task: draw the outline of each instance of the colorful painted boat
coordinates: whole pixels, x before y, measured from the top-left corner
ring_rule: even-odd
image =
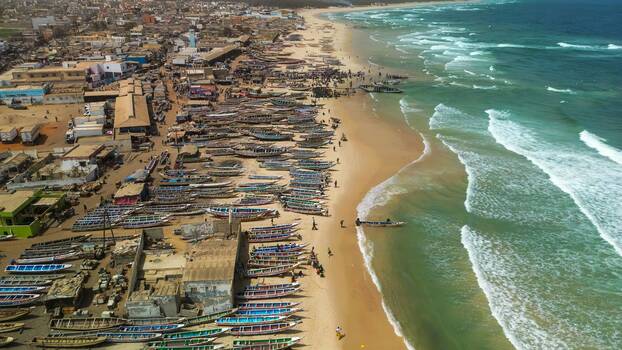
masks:
[[[216,325],[227,326],[257,325],[271,323],[283,322],[288,316],[263,316],[261,317],[224,317],[216,320]]]
[[[233,309],[229,309],[222,311],[215,312],[195,317],[186,319],[184,323],[188,326],[192,326],[209,323],[215,322],[219,318],[228,316],[236,312],[238,310],[234,308]]]
[[[284,241],[292,239],[301,239],[300,235],[294,232],[287,233],[253,234],[248,236],[248,241],[251,243],[260,243],[275,242]]]
[[[74,331],[88,331],[109,329],[118,327],[127,324],[127,320],[118,318],[110,318],[93,317],[89,318],[76,318],[54,319],[50,320],[50,328],[52,329]]]
[[[171,346],[157,347],[149,347],[150,350],[207,350],[224,349],[226,345],[220,344],[217,344],[213,345],[208,345],[192,346],[170,347]]]
[[[94,336],[96,337],[37,337],[33,338],[32,343],[38,346],[46,348],[87,348],[95,346],[105,342],[107,337],[100,337]]]
[[[291,243],[287,244],[279,244],[268,246],[257,247],[252,250],[256,253],[261,252],[275,252],[296,251],[300,251],[304,249],[309,244],[305,243],[301,244],[297,243]]]
[[[24,327],[24,323],[0,323],[0,333],[11,332],[19,330],[23,328]]]
[[[248,262],[248,266],[253,267],[259,268],[280,266],[284,265],[288,265],[298,263],[305,264],[304,258],[296,257],[297,256],[291,257],[272,257],[262,256],[258,257],[254,255]]]
[[[173,317],[164,317],[162,318],[139,318],[127,319],[127,325],[137,326],[152,325],[159,325],[172,324],[185,323],[185,318]]]
[[[275,266],[266,268],[247,269],[246,276],[250,278],[255,277],[262,277],[277,276],[282,275],[291,271],[297,268],[302,264],[299,263],[295,263],[297,264]]]
[[[291,322],[274,323],[261,325],[244,326],[234,327],[229,330],[229,333],[235,336],[249,336],[269,334],[280,333],[284,331],[292,328],[296,326],[298,322],[293,321]]]
[[[4,271],[11,273],[46,273],[51,272],[49,273],[61,271],[71,268],[73,266],[70,264],[37,264],[17,265],[11,264],[6,267]]]
[[[277,308],[273,309],[249,310],[239,310],[236,314],[237,316],[252,317],[278,316],[286,316],[291,315],[301,310],[302,309],[296,308]]]
[[[251,251],[250,256],[253,257],[301,257],[305,255],[306,253],[302,251],[296,251],[274,252],[255,252]]]
[[[195,346],[206,345],[213,342],[217,338],[209,338],[198,338],[175,340],[171,340],[151,342],[146,346],[151,347],[164,347],[175,348],[189,346]]]
[[[79,235],[72,237],[64,239],[55,240],[32,244],[30,248],[42,248],[54,246],[66,246],[72,243],[81,242],[85,241],[86,240],[92,236],[88,234],[86,235]]]
[[[238,299],[251,300],[271,299],[285,297],[297,293],[301,288],[289,288],[287,289],[266,290],[250,291],[246,291],[239,293],[236,295]]]
[[[44,286],[16,286],[10,287],[0,286],[0,294],[13,294],[36,293],[41,293],[48,289]]]
[[[294,283],[274,284],[258,284],[246,286],[243,291],[271,290],[286,289],[291,289],[300,287],[300,283],[296,282],[292,282]]]
[[[77,259],[81,257],[81,252],[75,251],[70,253],[49,256],[27,257],[22,257],[14,260],[16,264],[32,264],[49,263],[60,262],[64,261]]]
[[[12,321],[13,320],[18,319],[25,316],[29,314],[31,310],[30,308],[18,308],[20,309],[4,310],[0,310],[0,322]]]
[[[156,324],[152,325],[138,325],[122,326],[118,329],[123,332],[138,333],[142,333],[146,332],[149,333],[158,332],[162,333],[167,332],[172,332],[180,329],[184,327],[184,324]]]
[[[284,308],[292,308],[297,306],[301,303],[293,302],[251,302],[249,303],[242,303],[238,304],[238,310],[252,310],[263,309]]]
[[[39,294],[6,294],[4,295],[0,295],[0,307],[13,307],[30,304],[38,300],[43,295]]]
[[[253,227],[249,229],[249,232],[254,233],[266,233],[281,232],[285,230],[290,230],[295,228],[300,224],[298,223],[290,223],[288,224],[284,224],[268,226],[263,226]]]
[[[128,332],[122,331],[120,332],[97,332],[96,335],[98,336],[105,337],[109,342],[118,343],[137,343],[153,341],[161,338],[163,333],[147,332]]]
[[[248,350],[271,350],[286,349],[291,347],[300,342],[302,338],[298,337],[287,337],[283,338],[278,338],[256,339],[251,340],[233,339],[233,349]]]
[[[166,341],[171,340],[190,339],[197,338],[214,337],[220,335],[225,332],[230,328],[220,327],[218,328],[204,329],[189,331],[163,334],[162,339]]]

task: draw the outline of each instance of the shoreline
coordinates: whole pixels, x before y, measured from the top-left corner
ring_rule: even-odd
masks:
[[[319,305],[334,305],[337,312],[327,319],[323,318],[323,324],[332,323],[330,332],[338,325],[343,328],[347,336],[339,342],[324,341],[314,336],[313,346],[324,348],[395,348],[413,348],[401,332],[401,328],[384,302],[380,286],[371,265],[371,258],[362,245],[362,230],[353,225],[354,219],[359,216],[361,203],[374,189],[388,181],[403,169],[426,155],[424,141],[419,134],[402,120],[391,120],[378,115],[372,108],[375,102],[366,94],[358,93],[352,96],[327,101],[325,108],[332,115],[343,119],[343,129],[349,140],[344,146],[339,148],[336,155],[344,161],[335,177],[338,182],[345,184],[331,192],[331,217],[318,219],[321,232],[325,232],[325,225],[329,226],[330,236],[324,234],[314,242],[322,254],[329,246],[335,255],[326,262],[328,272],[327,287],[329,291],[327,300],[318,299]],[[307,27],[303,32],[306,38],[310,35],[316,40],[323,35],[321,28],[331,27],[335,51],[331,54],[337,57],[345,66],[353,71],[378,70],[366,63],[357,61],[355,51],[350,48],[352,31],[345,23],[331,22],[319,16],[324,13],[336,12],[334,8],[305,10],[300,13],[305,19]],[[427,3],[399,3],[392,7],[420,6]],[[370,170],[364,178],[360,176],[360,169]],[[340,228],[340,219],[346,220],[346,228]],[[340,12],[352,11],[352,8],[343,8]],[[367,6],[356,9],[363,10],[374,8]],[[360,322],[371,318],[374,322]],[[335,263],[340,265],[335,272]],[[356,181],[346,181],[355,177]]]

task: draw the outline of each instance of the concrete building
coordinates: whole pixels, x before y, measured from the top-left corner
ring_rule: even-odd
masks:
[[[46,16],[44,17],[34,17],[31,19],[32,29],[36,31],[36,30],[40,30],[43,27],[53,26],[57,24],[55,16]]]
[[[147,134],[151,124],[149,108],[145,96],[132,94],[116,97],[115,108],[115,112],[114,125],[115,135],[131,133],[136,133],[144,135]]]
[[[4,103],[8,105],[15,101],[25,105],[36,104],[40,104],[44,103],[46,91],[49,89],[46,85],[19,85],[21,86],[9,87],[0,87],[0,100]]]
[[[42,232],[53,219],[58,211],[64,209],[65,205],[65,194],[61,192],[45,192],[42,190],[23,190],[10,193],[0,193],[0,235],[13,235],[20,238],[27,238],[37,235]]]
[[[27,70],[13,71],[13,76],[12,83],[15,84],[51,83],[86,83],[87,74],[85,69],[78,68],[47,67],[49,68],[42,68]]]

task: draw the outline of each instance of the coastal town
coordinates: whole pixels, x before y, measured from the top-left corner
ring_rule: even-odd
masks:
[[[291,10],[226,1],[80,1],[72,4],[59,0],[44,2],[7,0],[0,4],[0,178],[0,266],[0,346],[20,348],[259,349],[358,347],[376,348],[349,336],[348,323],[328,321],[331,305],[326,305],[334,268],[356,262],[356,275],[368,280],[360,255],[350,259],[336,257],[345,243],[330,247],[331,236],[342,235],[356,248],[355,226],[394,227],[405,223],[383,218],[367,221],[357,218],[349,201],[341,200],[348,209],[334,209],[340,198],[361,196],[356,190],[344,190],[370,151],[355,140],[357,117],[354,109],[332,107],[335,100],[348,99],[352,105],[367,93],[397,93],[405,75],[378,72],[350,62],[335,42],[336,24]],[[379,143],[387,132],[380,127],[375,130]],[[378,301],[369,311],[382,310]],[[371,170],[379,178],[382,170]]]

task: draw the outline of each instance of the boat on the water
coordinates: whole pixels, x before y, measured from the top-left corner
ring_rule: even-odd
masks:
[[[216,320],[216,325],[229,326],[254,325],[258,325],[262,324],[282,322],[288,317],[286,316],[258,316],[256,317],[224,317]]]
[[[13,307],[30,304],[38,300],[43,295],[39,294],[5,294],[0,296],[0,307]]]
[[[197,338],[214,337],[220,335],[225,332],[230,330],[228,329],[230,328],[221,327],[215,328],[195,330],[182,332],[163,334],[162,339],[166,341],[171,340],[190,339]]]
[[[289,322],[285,322],[259,325],[245,326],[234,327],[229,330],[229,333],[236,336],[249,336],[269,334],[280,333],[284,331],[292,328],[296,326],[298,322],[293,321]]]
[[[46,348],[87,348],[95,346],[102,343],[106,341],[106,337],[101,337],[96,336],[92,337],[37,337],[33,338],[32,343],[35,345]]]
[[[282,338],[277,338],[255,339],[251,340],[235,339],[233,341],[233,349],[256,350],[265,350],[286,349],[300,342],[302,338],[298,337],[286,337]]]
[[[74,331],[89,331],[109,329],[118,327],[127,324],[127,320],[118,318],[89,317],[91,318],[76,318],[54,319],[50,320],[50,328],[52,329]]]
[[[12,321],[13,320],[18,319],[25,316],[29,314],[31,310],[30,308],[17,308],[19,309],[1,310],[0,311],[0,322]]]
[[[70,264],[32,264],[18,265],[13,264],[6,266],[5,271],[11,273],[41,273],[56,272],[65,270],[70,268],[73,266]]]
[[[24,323],[0,323],[0,333],[11,332],[16,331],[23,328],[24,327]]]
[[[397,227],[402,226],[406,224],[406,222],[400,221],[393,221],[389,219],[388,219],[384,221],[367,221],[361,220],[357,218],[355,222],[356,226],[382,227]]]

